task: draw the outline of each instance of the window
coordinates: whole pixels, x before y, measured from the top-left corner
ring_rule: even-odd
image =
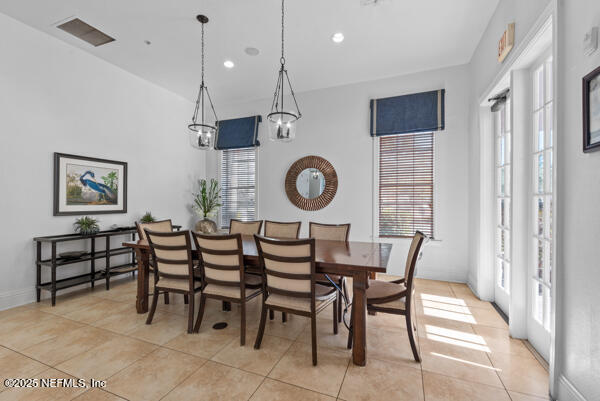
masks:
[[[379,137],[379,237],[412,237],[417,229],[428,236],[433,236],[433,158],[434,136],[432,132],[383,136]]]
[[[256,187],[257,153],[256,147],[239,149],[222,150],[221,155],[219,175],[222,189],[222,204],[220,216],[220,225],[223,229],[229,227],[230,219],[251,220],[255,220],[257,216]]]
[[[495,114],[496,152],[496,205],[497,209],[496,216],[496,245],[497,285],[505,291],[509,293],[509,279],[511,259],[511,252],[510,248],[511,238],[511,181],[512,176],[511,163],[511,151],[512,147],[511,143],[510,122],[510,101],[508,98],[506,102]]]
[[[541,64],[533,73],[533,103],[532,162],[533,170],[532,189],[533,196],[532,201],[533,229],[532,236],[533,258],[533,300],[532,305],[534,318],[548,330],[550,326],[550,317],[553,255],[553,101],[552,78],[552,59],[550,58]]]

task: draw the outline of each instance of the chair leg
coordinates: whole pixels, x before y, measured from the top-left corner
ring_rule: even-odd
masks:
[[[270,309],[269,310],[269,320],[273,320],[274,318],[274,311]]]
[[[194,303],[195,299],[193,291],[191,297],[188,297],[187,293],[183,296],[186,298],[189,298],[188,314],[188,328],[187,332],[190,333],[194,332],[193,331],[194,321]]]
[[[146,322],[146,324],[151,324],[157,305],[159,293],[159,291],[155,288],[154,290],[151,308],[148,315]]]
[[[350,323],[350,327],[348,335],[347,346],[348,349],[351,349],[353,344],[353,328],[354,312],[354,308],[353,306],[351,310]]]
[[[203,294],[201,294],[199,309],[196,322],[193,331],[198,334],[200,327],[203,316],[206,302],[206,296]]]
[[[312,316],[311,317],[311,334],[312,354],[312,358],[313,366],[317,366],[317,344],[316,323],[316,313],[313,312]]]
[[[413,325],[411,319],[410,313],[411,312],[407,311],[406,318],[406,325],[409,339],[413,355],[416,362],[421,362],[421,360],[415,340],[414,336]]]
[[[341,302],[341,300],[338,293],[336,293],[336,298],[333,302],[333,331],[334,335],[338,335],[338,306]]]
[[[189,299],[188,294],[184,294],[184,304],[189,304]]]
[[[340,288],[342,288],[343,294],[346,300],[347,299],[348,299],[346,283],[345,277],[342,277],[339,284]],[[338,322],[341,323],[342,321],[342,297],[340,297],[338,303]]]
[[[282,321],[283,323],[287,322],[287,314],[286,312],[282,312]]]
[[[241,316],[240,337],[240,345],[243,346],[245,345],[246,329],[246,306],[244,302],[242,302],[241,305]]]
[[[169,304],[169,294],[170,293],[166,292],[164,294],[164,302],[165,304]]]
[[[267,312],[267,308],[263,301],[261,312],[261,316],[259,328],[255,342],[254,348],[256,349],[260,349],[266,323]]]

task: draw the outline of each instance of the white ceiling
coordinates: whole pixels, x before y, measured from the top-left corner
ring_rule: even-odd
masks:
[[[201,12],[211,19],[206,28],[206,82],[216,103],[243,101],[273,96],[280,49],[280,0],[1,0],[0,7],[1,12],[110,62],[193,101],[200,81],[200,25],[194,17]],[[286,59],[291,80],[296,92],[334,86],[461,64],[468,62],[499,0],[383,0],[374,5],[361,5],[361,0],[287,0],[286,5]],[[75,16],[115,38],[115,42],[96,48],[55,28],[58,23]],[[338,30],[346,36],[342,44],[334,44],[329,38]],[[247,56],[243,50],[249,46],[258,48],[261,53],[255,57]],[[228,70],[222,66],[225,59],[234,60],[235,68]]]

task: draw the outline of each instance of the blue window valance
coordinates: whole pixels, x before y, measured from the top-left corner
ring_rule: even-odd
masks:
[[[260,146],[260,142],[258,140],[258,127],[262,119],[260,115],[255,116],[218,121],[217,128],[216,149],[222,150],[225,149],[234,149]]]
[[[371,113],[370,128],[371,136],[378,136],[444,130],[445,126],[445,89],[439,90],[379,99],[372,99],[370,102]]]

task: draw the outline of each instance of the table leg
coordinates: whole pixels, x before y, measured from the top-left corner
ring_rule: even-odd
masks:
[[[366,341],[366,315],[367,311],[366,298],[366,292],[368,280],[367,273],[363,272],[353,274],[353,303],[352,305],[354,318],[353,327],[353,364],[360,366],[366,366],[366,361],[367,346]]]
[[[137,292],[136,307],[137,313],[142,314],[148,312],[149,277],[149,256],[148,251],[137,249],[135,251],[138,264],[138,271]]]

